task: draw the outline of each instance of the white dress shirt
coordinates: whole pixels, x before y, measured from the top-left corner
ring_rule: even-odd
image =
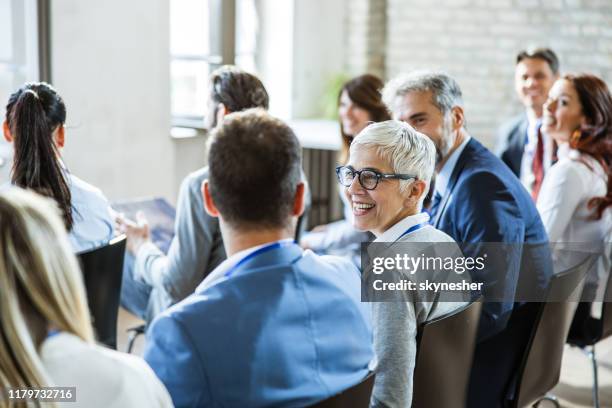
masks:
[[[69,239],[76,253],[90,250],[105,245],[112,239],[114,232],[114,222],[111,212],[109,202],[100,190],[71,174],[68,174],[67,181],[70,189],[71,195],[73,222],[73,227],[69,234]]]
[[[40,357],[50,379],[55,386],[68,387],[76,387],[76,402],[65,402],[57,406],[75,408],[84,407],[89,408],[160,407],[173,407],[172,400],[164,386],[144,360],[135,356],[107,349],[98,345],[86,343],[77,336],[65,332],[61,332],[46,339],[41,346]]]
[[[601,165],[590,156],[571,149],[567,143],[559,146],[558,155],[560,160],[546,173],[538,199],[537,206],[551,243],[555,244],[555,248],[561,250],[566,247],[570,250],[580,243],[586,244],[579,247],[587,251],[602,251],[601,243],[611,241],[612,227],[612,212],[609,207],[599,220],[588,219],[592,216],[594,210],[588,208],[588,203],[591,198],[606,195],[607,189],[607,177]],[[604,257],[600,257],[596,267],[600,279],[605,271],[609,253]],[[557,256],[555,260],[556,271],[573,265]]]
[[[107,244],[113,238],[114,232],[114,222],[109,203],[101,190],[93,186],[70,173],[66,172],[66,181],[70,190],[73,221],[73,226],[68,235],[69,240],[75,253],[85,252]],[[0,191],[13,187],[11,183],[0,184]]]
[[[537,204],[537,207],[551,242],[602,242],[612,228],[610,209],[605,211],[601,220],[591,220],[587,219],[593,214],[593,209],[586,208],[590,198],[607,195],[607,177],[601,165],[591,157],[569,148],[568,144],[563,144],[559,147],[558,154],[559,160],[545,176]]]

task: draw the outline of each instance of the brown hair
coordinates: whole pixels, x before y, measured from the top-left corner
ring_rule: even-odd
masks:
[[[46,83],[27,83],[11,95],[6,108],[6,120],[14,139],[14,156],[11,177],[12,183],[23,188],[29,188],[56,201],[62,211],[64,223],[69,232],[73,226],[73,216],[71,192],[59,156],[58,150],[53,140],[53,131],[64,125],[66,118],[66,108],[63,100],[53,87]]]
[[[520,63],[523,59],[539,59],[545,61],[550,67],[553,74],[557,75],[559,72],[559,61],[557,56],[551,49],[547,48],[536,48],[534,49],[524,50],[519,53],[516,58],[516,64]]]
[[[595,212],[593,219],[600,219],[603,213],[612,203],[612,97],[606,83],[598,77],[588,74],[567,74],[562,78],[572,83],[579,97],[586,123],[579,128],[580,136],[570,139],[570,147],[590,156],[600,163],[607,176],[607,192],[605,196],[591,198],[588,203],[589,208],[593,208]]]
[[[373,122],[379,122],[391,119],[387,108],[382,99],[381,91],[384,85],[381,79],[371,74],[365,74],[354,78],[343,85],[338,95],[338,106],[340,103],[340,97],[345,90],[352,102],[369,113],[370,117]],[[349,136],[345,133],[340,119],[341,134],[342,136],[342,145],[339,158],[340,164],[347,162],[350,144],[354,135]]]
[[[260,108],[230,114],[225,117],[221,125],[213,130],[208,146],[209,152],[209,182],[211,195],[224,220],[235,228],[250,229],[286,227],[292,210],[297,187],[301,180],[301,148],[298,140],[291,128],[280,120],[272,117]]]
[[[223,103],[230,112],[237,112],[251,108],[262,108],[267,110],[269,105],[269,96],[262,82],[255,76],[234,66],[226,65],[215,70],[211,75],[210,79],[212,98],[215,103]]]

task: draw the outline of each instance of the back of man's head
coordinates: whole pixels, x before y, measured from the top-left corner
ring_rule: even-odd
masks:
[[[253,109],[228,115],[220,125],[212,133],[209,143],[209,187],[212,198],[223,220],[234,229],[286,228],[289,224],[298,185],[301,181],[301,150],[300,145],[293,131],[283,122],[271,116],[261,109]]]
[[[229,112],[237,112],[252,108],[259,108],[268,109],[269,105],[269,96],[263,84],[257,77],[234,66],[227,65],[219,68],[212,73],[210,78],[211,94],[212,101],[216,104],[222,103]]]

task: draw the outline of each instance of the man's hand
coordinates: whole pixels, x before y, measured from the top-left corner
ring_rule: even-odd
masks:
[[[136,221],[133,221],[126,218],[122,214],[118,214],[115,219],[116,226],[116,230],[121,233],[126,234],[127,238],[126,246],[128,251],[135,256],[142,245],[147,242],[150,242],[150,231],[148,223],[143,213],[139,211],[136,215]]]

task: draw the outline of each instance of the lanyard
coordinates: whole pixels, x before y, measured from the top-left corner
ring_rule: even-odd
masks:
[[[47,339],[53,337],[58,334],[60,333],[60,331],[55,329],[51,329],[53,330],[49,330],[47,334]]]
[[[414,225],[405,231],[398,239],[398,240],[405,236],[422,228],[430,224],[427,223],[425,222],[423,223],[421,223]]]
[[[225,273],[225,277],[230,277],[234,273],[236,269],[243,265],[248,261],[264,253],[275,249],[288,247],[294,245],[293,241],[290,242],[286,241],[284,242],[275,242],[264,246],[249,254],[237,263],[229,270]]]

